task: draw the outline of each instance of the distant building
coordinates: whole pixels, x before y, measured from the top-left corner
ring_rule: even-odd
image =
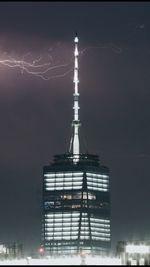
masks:
[[[7,248],[5,244],[0,244],[0,259],[5,259],[6,257],[7,252]]]
[[[79,108],[78,97],[79,96],[78,89],[78,38],[76,35],[75,40],[75,49],[74,53],[75,57],[74,78],[75,89],[74,96],[74,118],[72,123],[73,129],[73,135],[71,141],[69,154],[56,155],[53,162],[49,165],[43,167],[43,207],[42,230],[42,244],[45,254],[58,255],[63,255],[67,254],[71,255],[80,254],[101,254],[109,252],[111,244],[110,215],[110,191],[109,168],[102,166],[99,162],[99,158],[97,155],[85,154],[80,153],[79,138],[79,131],[80,123],[78,113]]]
[[[23,256],[23,248],[22,244],[18,244],[17,242],[12,242],[14,243],[4,244],[0,244],[0,259],[21,259]]]
[[[23,245],[17,242],[13,242],[13,243],[7,245],[7,254],[9,258],[14,258],[19,259],[23,257]]]
[[[126,241],[119,241],[117,245],[116,252],[116,256],[120,258],[121,260],[122,265],[150,265],[150,242],[142,241],[136,241],[132,242]]]

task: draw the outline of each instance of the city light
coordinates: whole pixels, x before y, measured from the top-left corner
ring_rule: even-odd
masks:
[[[126,252],[132,254],[134,253],[145,254],[150,252],[149,246],[141,244],[142,245],[128,244],[126,247]]]

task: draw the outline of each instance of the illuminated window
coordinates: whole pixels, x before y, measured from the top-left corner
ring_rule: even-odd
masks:
[[[72,208],[81,208],[81,205],[72,205]]]
[[[44,177],[55,177],[55,173],[46,173],[48,174],[44,174]]]
[[[66,199],[72,199],[72,195],[61,195],[61,199],[62,199],[66,200],[64,199],[68,200]]]
[[[88,193],[88,198],[89,200],[96,199],[96,196],[94,194],[90,193]]]

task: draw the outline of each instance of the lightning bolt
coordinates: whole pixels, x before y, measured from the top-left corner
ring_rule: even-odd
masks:
[[[5,52],[4,51],[3,56],[4,57],[8,56],[7,57],[6,59],[0,60],[0,65],[2,65],[6,66],[10,68],[18,68],[20,71],[22,75],[26,73],[43,79],[44,80],[50,80],[52,79],[65,77],[67,75],[73,70],[73,65],[74,59],[72,56],[69,62],[60,64],[55,64],[54,61],[53,56],[49,53],[48,53],[47,57],[47,61],[43,63],[43,58],[41,55],[37,58],[36,58],[32,60],[30,59],[33,58],[33,53],[29,52],[22,56],[23,57],[19,60],[15,58],[10,56]],[[101,48],[110,48],[116,53],[121,53],[122,49],[113,44],[109,43],[111,44],[105,44],[97,46],[93,46],[85,47],[83,50],[79,51],[79,57],[81,57],[84,53],[90,49]],[[51,52],[54,49],[50,48],[49,47],[48,52]]]
[[[8,57],[7,59],[0,60],[0,64],[6,66],[10,68],[19,68],[21,72],[21,74],[24,74],[24,72],[28,73],[28,74],[36,76],[41,78],[44,80],[49,80],[55,78],[64,77],[73,70],[73,66],[72,68],[71,66],[73,62],[73,56],[71,59],[68,63],[58,64],[53,64],[52,66],[53,57],[50,55],[48,55],[48,61],[44,63],[42,63],[42,56],[38,56],[40,57],[35,59],[31,62],[24,59],[32,55],[32,54],[33,53],[29,52],[23,56],[21,60],[18,60],[12,57]],[[60,74],[51,75],[53,71],[58,72],[60,72]]]
[[[104,45],[106,44],[95,46],[91,46],[85,47],[82,51],[81,49],[80,54],[83,55],[87,50],[92,49],[99,48],[97,49],[104,48],[109,48],[116,53],[120,54],[121,52],[122,54],[122,48],[119,47],[114,44],[110,43],[111,44],[108,44]]]

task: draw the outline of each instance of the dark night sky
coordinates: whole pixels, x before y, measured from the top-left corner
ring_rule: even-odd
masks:
[[[73,39],[75,30],[78,31],[80,40],[79,47],[80,51],[86,48],[79,58],[80,64],[79,82],[80,98],[80,116],[82,123],[81,131],[86,140],[89,153],[99,154],[102,165],[110,167],[111,179],[112,233],[112,244],[114,248],[118,240],[135,239],[150,239],[150,168],[150,31],[150,3],[138,2],[74,2],[70,3],[64,2],[0,2],[0,9],[0,162],[0,211],[1,215],[0,226],[0,242],[11,242],[15,240],[23,243],[26,251],[30,249],[37,249],[40,243],[41,233],[42,170],[43,166],[51,162],[53,155],[66,152],[69,145],[72,115],[73,94],[73,71],[62,77],[57,77],[46,81],[39,77],[23,72],[18,68],[12,68],[5,66],[1,60],[12,57],[21,60],[26,53],[24,60],[30,62],[42,56],[41,63],[47,62],[51,57],[51,66],[67,63],[70,64],[65,68],[57,68],[47,73],[49,78],[55,75],[62,75],[74,66],[71,61],[74,47]]]

